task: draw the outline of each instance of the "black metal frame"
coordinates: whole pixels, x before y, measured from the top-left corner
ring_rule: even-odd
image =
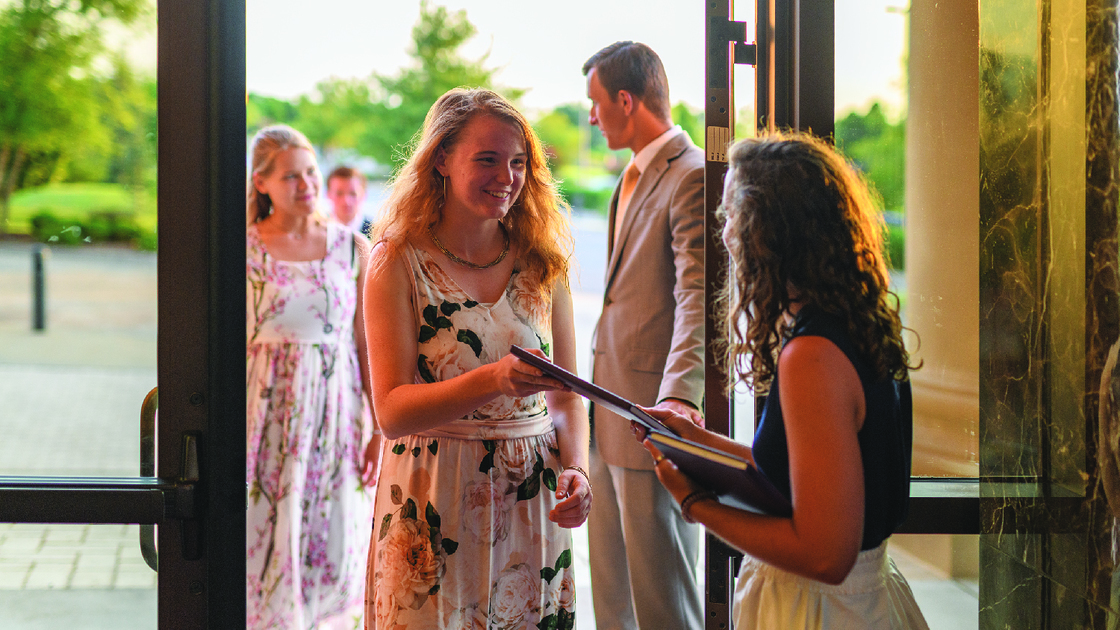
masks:
[[[159,3],[159,212],[160,277],[174,278],[173,292],[160,296],[159,317],[160,423],[169,413],[178,420],[180,436],[198,436],[199,486],[197,518],[173,522],[158,529],[160,551],[171,541],[183,541],[183,555],[160,558],[160,628],[243,627],[245,616],[245,389],[244,385],[245,233],[245,0],[165,0]],[[163,439],[159,445],[159,477],[171,478],[183,468],[184,450],[177,439]],[[188,574],[187,588],[164,588],[164,573]],[[182,339],[183,331],[197,331],[198,337]]]

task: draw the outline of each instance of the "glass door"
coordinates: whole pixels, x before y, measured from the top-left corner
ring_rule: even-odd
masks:
[[[30,259],[32,294],[31,332],[12,319],[8,302],[0,301],[1,426],[9,427],[0,461],[0,598],[20,604],[0,607],[3,627],[133,627],[194,628],[238,626],[244,618],[244,210],[244,3],[209,1],[158,5],[158,254],[115,248],[53,246],[53,256],[27,241],[0,240],[0,275],[9,289],[19,281],[19,258]]]

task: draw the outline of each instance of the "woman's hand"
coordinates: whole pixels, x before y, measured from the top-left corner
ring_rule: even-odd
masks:
[[[564,528],[574,528],[584,524],[590,512],[593,496],[590,482],[584,474],[575,468],[568,468],[560,473],[557,482],[556,498],[561,501],[549,512],[549,519]]]
[[[491,364],[499,391],[506,396],[515,397],[524,397],[544,391],[565,390],[564,385],[559,381],[551,377],[546,376],[538,369],[522,361],[513,355],[508,354],[496,363]],[[528,350],[543,358],[548,359],[539,349]]]
[[[641,443],[653,457],[655,464],[655,471],[663,486],[671,493],[678,504],[691,493],[703,489],[682,472],[674,463],[663,455],[652,441],[646,439]]]
[[[666,408],[660,407],[649,408],[645,407],[639,407],[644,411],[667,426],[673,432],[683,438],[693,441],[702,442],[703,436],[707,431],[697,424],[689,417]],[[647,432],[646,428],[632,421],[631,429],[640,443],[645,440]]]
[[[364,450],[360,474],[362,482],[366,487],[373,487],[377,483],[378,466],[380,455],[380,450],[382,438],[382,434],[374,434],[366,446]]]

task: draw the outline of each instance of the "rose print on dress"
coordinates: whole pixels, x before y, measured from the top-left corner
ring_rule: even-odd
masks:
[[[468,484],[464,492],[462,510],[462,523],[475,544],[483,544],[491,547],[507,539],[512,521],[512,516],[508,499],[511,495],[507,490],[508,483],[496,482],[487,478],[479,482]]]
[[[575,589],[574,576],[571,567],[572,555],[570,550],[565,550],[558,558],[553,567],[545,567],[541,569],[541,579],[544,583],[545,599],[544,609],[542,618],[536,627],[540,630],[573,630],[575,626]]]
[[[541,620],[541,577],[526,564],[522,563],[509,568],[502,572],[492,586],[489,619],[490,630],[521,630],[525,628],[535,628]]]
[[[443,536],[440,528],[442,520],[438,512],[431,502],[427,502],[422,521],[418,516],[418,506],[412,498],[404,499],[400,486],[394,484],[390,489],[392,503],[400,506],[398,510],[385,515],[381,522],[377,546],[378,570],[375,574],[378,622],[379,627],[392,627],[401,608],[420,609],[432,595],[438,593],[448,557],[456,552],[459,543]]]

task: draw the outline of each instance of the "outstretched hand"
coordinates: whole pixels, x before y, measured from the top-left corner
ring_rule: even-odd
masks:
[[[639,407],[644,411],[666,426],[676,434],[686,439],[697,441],[706,431],[691,418],[672,409],[660,405],[652,408]],[[642,442],[646,438],[647,428],[631,421],[631,429],[638,441]],[[663,405],[670,401],[663,401]]]
[[[524,397],[544,391],[563,390],[567,389],[561,382],[554,378],[544,375],[542,371],[524,362],[512,354],[508,354],[493,365],[498,388],[502,394],[512,397]],[[530,352],[548,360],[547,356],[538,349],[531,349]]]
[[[590,512],[593,498],[590,482],[585,475],[572,467],[561,472],[557,480],[556,498],[560,501],[549,513],[549,519],[564,528],[574,528],[584,524]]]
[[[697,426],[704,427],[705,423],[702,413],[697,409],[684,401],[673,398],[668,398],[655,405],[654,409],[671,411],[678,415],[683,416]]]

